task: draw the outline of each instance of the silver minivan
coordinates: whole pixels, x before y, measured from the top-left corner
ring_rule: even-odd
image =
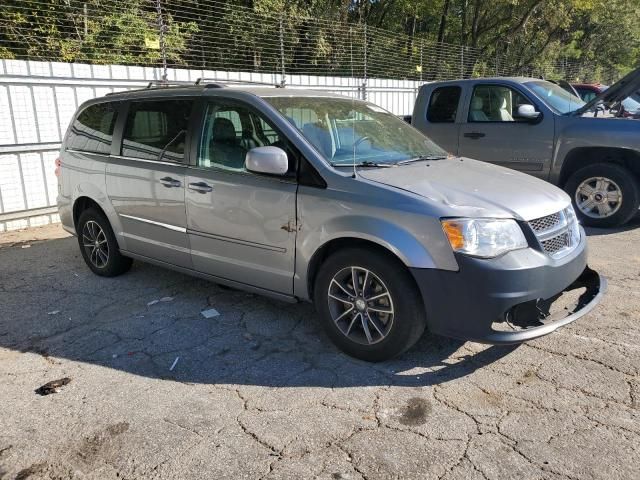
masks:
[[[430,333],[489,343],[516,343],[542,336],[583,316],[597,305],[607,282],[587,266],[586,236],[575,216],[569,197],[556,187],[528,175],[470,159],[450,156],[412,127],[374,104],[328,93],[263,87],[229,87],[204,81],[188,86],[159,86],[113,94],[83,103],[74,117],[63,142],[57,172],[59,180],[58,205],[63,228],[76,235],[87,266],[98,275],[112,277],[128,271],[134,258],[227,285],[289,301],[313,301],[330,338],[346,353],[370,361],[381,361],[408,350],[428,328]]]

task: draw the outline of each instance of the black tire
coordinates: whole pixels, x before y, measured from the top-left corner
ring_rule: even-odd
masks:
[[[101,276],[110,277],[120,275],[126,272],[130,269],[133,262],[131,258],[123,256],[120,252],[118,246],[115,236],[108,220],[102,212],[94,208],[88,208],[80,214],[77,224],[78,243],[83,257],[89,268],[96,274]],[[94,249],[92,245],[97,240],[100,244],[100,250],[106,246],[106,258],[102,249],[102,255]],[[103,233],[94,233],[99,231]]]
[[[367,361],[375,362],[387,360],[406,351],[416,343],[425,330],[426,321],[424,307],[415,282],[404,265],[390,255],[386,255],[373,249],[351,248],[336,252],[326,259],[319,269],[314,286],[314,303],[326,332],[334,343],[342,350],[351,356]],[[364,303],[366,310],[362,310],[362,316],[353,324],[353,317],[361,313],[356,307],[356,302],[351,303],[338,301],[329,297],[330,288],[340,288],[332,280],[337,276],[344,275],[347,282],[351,266],[360,269],[356,275],[358,286],[361,290],[366,278],[367,286],[364,290],[369,298],[377,296],[386,289],[390,296]],[[386,313],[379,313],[368,308],[394,311],[393,316]],[[348,324],[352,324],[350,334],[361,338],[354,339],[343,332],[348,329]],[[337,318],[346,313],[346,318],[336,323],[333,318]],[[375,337],[375,343],[369,343],[369,334]],[[341,297],[346,291],[341,289],[337,291]],[[369,333],[365,335],[365,322]]]
[[[565,185],[565,191],[570,195],[577,215],[583,225],[602,228],[608,228],[620,226],[628,222],[638,211],[640,204],[640,189],[638,180],[634,174],[624,167],[613,163],[600,163],[583,167],[572,174]],[[579,198],[584,201],[587,197],[578,191],[584,181],[601,178],[613,183],[610,188],[621,192],[621,204],[608,203],[610,209],[612,204],[616,207],[615,212],[609,215],[597,218],[586,214],[580,207],[578,203]],[[595,194],[598,200],[603,197]],[[596,215],[595,209],[591,214]]]

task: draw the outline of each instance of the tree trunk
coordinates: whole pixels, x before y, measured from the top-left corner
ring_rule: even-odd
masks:
[[[444,40],[446,29],[446,25],[448,13],[450,2],[450,0],[445,0],[443,7],[439,28],[437,40],[439,44],[445,41]]]
[[[467,37],[467,14],[468,0],[462,0],[462,10],[461,15],[462,13],[461,26],[461,34],[460,41],[462,45],[466,45]]]

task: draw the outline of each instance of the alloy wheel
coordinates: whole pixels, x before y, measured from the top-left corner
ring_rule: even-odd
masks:
[[[369,270],[359,266],[349,266],[336,273],[329,284],[328,295],[329,310],[333,321],[342,334],[356,343],[367,345],[375,344],[386,338],[392,327],[394,319],[394,308],[393,301],[390,291],[379,277]]]
[[[82,235],[82,243],[89,260],[95,267],[100,269],[105,267],[107,265],[109,258],[109,248],[106,236],[104,231],[97,222],[90,220],[84,224]]]

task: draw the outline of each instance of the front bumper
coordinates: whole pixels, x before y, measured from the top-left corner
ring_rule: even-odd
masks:
[[[606,279],[587,266],[586,238],[583,231],[581,243],[570,255],[556,261],[543,253],[532,249],[514,251],[496,259],[479,259],[461,255],[457,256],[459,271],[455,272],[433,269],[411,269],[420,289],[426,310],[428,326],[431,332],[461,339],[493,344],[509,344],[518,343],[549,334],[558,328],[576,320],[592,310],[600,301],[606,289]],[[565,294],[570,295],[581,287],[585,289],[573,304],[549,315],[554,303]]]

